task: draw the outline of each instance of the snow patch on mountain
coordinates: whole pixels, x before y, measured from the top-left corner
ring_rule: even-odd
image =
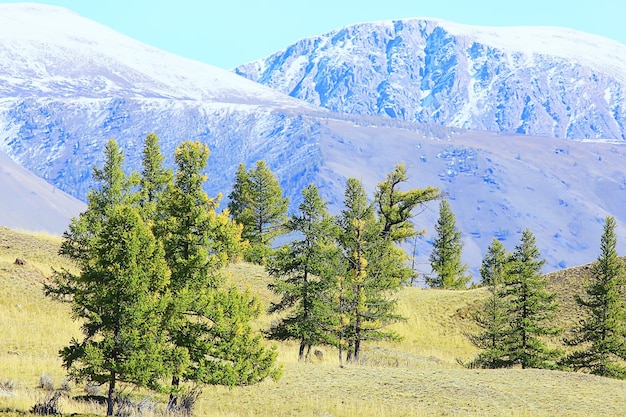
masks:
[[[568,29],[545,27],[506,27],[492,28],[461,25],[441,19],[411,19],[365,23],[346,27],[312,38],[304,39],[266,58],[236,67],[236,73],[282,92],[336,112],[376,115],[423,123],[435,123],[455,127],[576,139],[626,139],[626,109],[624,93],[626,86],[626,46],[612,40]]]
[[[22,4],[0,4],[0,93],[5,97],[31,95],[77,97],[107,97],[116,96],[211,101],[221,101],[229,103],[251,103],[268,104],[287,107],[302,107],[302,103],[234,75],[227,71],[171,54],[132,39],[102,25],[84,18],[64,8],[26,3]]]

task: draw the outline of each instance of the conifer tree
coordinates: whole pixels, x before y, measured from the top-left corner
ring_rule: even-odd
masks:
[[[150,133],[145,137],[142,162],[142,169],[139,181],[138,204],[144,211],[147,218],[149,218],[156,215],[157,207],[167,188],[173,180],[173,175],[172,170],[164,167],[164,160],[159,143],[159,137],[154,133]]]
[[[274,238],[284,233],[284,225],[287,219],[288,199],[283,197],[279,182],[267,166],[264,161],[260,160],[256,164],[255,168],[250,168],[247,172],[244,165],[239,166],[231,194],[229,196],[230,201],[228,207],[232,217],[235,221],[243,226],[242,237],[249,242],[250,246],[243,255],[247,261],[263,264],[271,251],[271,244]]]
[[[260,335],[254,335],[248,321],[259,314],[258,302],[248,293],[242,293],[233,288],[225,288],[224,267],[238,258],[241,252],[241,227],[230,220],[227,213],[215,213],[220,201],[215,198],[209,198],[202,188],[206,178],[204,171],[209,153],[208,148],[200,143],[183,142],[175,151],[175,161],[177,168],[174,182],[165,195],[165,216],[159,227],[163,236],[167,263],[171,271],[171,289],[173,302],[168,314],[167,332],[173,346],[169,363],[172,376],[172,388],[171,403],[175,404],[180,383],[185,380],[208,384],[243,385],[259,382],[268,376],[278,376],[278,370],[274,367],[276,350],[264,348]]]
[[[241,224],[249,224],[253,222],[253,218],[251,216],[251,210],[249,210],[251,194],[249,187],[250,187],[250,179],[249,174],[244,164],[242,163],[238,165],[232,190],[228,197],[229,199],[228,207],[231,217]]]
[[[467,273],[467,265],[463,264],[461,258],[463,246],[461,238],[461,232],[456,229],[456,222],[455,217],[451,210],[449,203],[445,199],[440,202],[439,217],[435,230],[437,234],[433,243],[433,250],[430,257],[431,266],[435,276],[427,279],[428,284],[432,287],[450,289],[465,289],[471,278]]]
[[[407,181],[406,171],[403,165],[398,165],[377,187],[374,203],[369,202],[361,181],[352,178],[347,180],[343,211],[337,220],[339,231],[338,243],[342,253],[342,264],[337,270],[335,304],[338,308],[338,323],[339,345],[342,351],[345,343],[348,361],[359,361],[362,341],[367,340],[389,340],[397,337],[393,332],[383,330],[390,324],[403,319],[396,311],[397,300],[393,296],[404,284],[408,283],[413,272],[407,263],[408,257],[398,245],[417,234],[410,222],[416,207],[438,197],[438,191],[432,188],[403,191],[398,188]]]
[[[112,415],[117,382],[126,382],[138,385],[155,387],[159,377],[165,373],[162,357],[166,344],[162,334],[161,318],[168,303],[167,287],[169,274],[162,249],[137,211],[130,204],[129,183],[122,170],[123,157],[115,141],[110,141],[105,148],[105,161],[103,169],[94,169],[94,178],[100,182],[100,188],[90,191],[87,210],[72,221],[69,229],[64,235],[60,253],[75,261],[79,273],[66,270],[55,272],[54,281],[45,288],[46,294],[71,303],[74,316],[83,320],[82,330],[84,337],[81,341],[75,339],[60,351],[64,366],[73,380],[108,384],[107,415]]]
[[[586,284],[585,297],[576,296],[576,303],[586,311],[586,316],[573,331],[573,337],[566,340],[566,345],[583,347],[571,353],[564,359],[563,364],[571,367],[575,370],[583,370],[597,375],[625,379],[626,374],[626,307],[623,294],[626,283],[626,269],[623,261],[619,258],[616,250],[617,240],[615,233],[616,222],[614,218],[609,216],[605,220],[604,230],[601,240],[601,252],[591,271],[591,280]]]
[[[374,284],[373,277],[367,277],[368,253],[376,243],[381,231],[377,228],[374,207],[367,199],[365,191],[361,182],[353,178],[348,178],[346,185],[344,204],[344,209],[338,219],[339,233],[339,244],[343,254],[342,281],[342,299],[344,307],[345,325],[340,331],[347,344],[347,361],[359,361],[360,344],[364,337],[365,328],[364,322],[368,301],[367,297],[368,289],[368,284]],[[368,292],[373,294],[373,290]]]
[[[334,227],[333,220],[326,210],[327,203],[320,197],[317,188],[313,184],[302,190],[303,200],[299,207],[299,213],[292,216],[285,226],[288,233],[296,232],[301,238],[297,238],[277,250],[270,258],[266,267],[269,273],[274,279],[269,288],[282,299],[270,305],[269,313],[289,311],[288,315],[271,328],[268,333],[270,338],[280,340],[294,339],[300,341],[298,360],[308,359],[311,346],[332,343],[331,330],[334,318],[330,309],[329,294],[334,277],[338,252],[334,242]]]
[[[487,253],[482,261],[480,271],[482,285],[489,286],[503,284],[506,280],[506,267],[510,257],[502,243],[495,237],[487,250]]]
[[[510,333],[507,342],[508,367],[517,364],[525,368],[555,368],[555,361],[561,354],[561,350],[548,348],[542,337],[547,336],[556,336],[562,331],[551,325],[551,321],[554,317],[558,306],[555,300],[556,294],[547,292],[547,280],[542,274],[542,267],[545,262],[540,256],[539,250],[537,249],[534,236],[530,230],[524,229],[520,243],[516,247],[510,261],[505,284],[505,292],[509,300],[509,318],[511,325]]]
[[[472,367],[493,368],[500,368],[506,366],[508,358],[506,342],[510,331],[510,326],[508,312],[508,302],[504,290],[504,283],[507,279],[507,267],[509,260],[509,256],[501,242],[494,238],[484,258],[480,269],[482,282],[487,287],[489,294],[479,310],[473,314],[473,318],[481,330],[480,334],[469,335],[469,339],[474,345],[482,350],[477,357],[471,364]]]
[[[386,180],[378,184],[377,190],[375,195],[376,205],[379,217],[383,224],[382,229],[382,234],[384,238],[388,238],[397,243],[401,243],[412,237],[425,232],[423,231],[415,231],[413,223],[409,221],[414,215],[414,211],[417,207],[441,197],[439,191],[436,187],[428,187],[421,189],[412,189],[404,191],[397,188],[408,180],[407,170],[405,164],[398,164],[390,174],[388,174]]]

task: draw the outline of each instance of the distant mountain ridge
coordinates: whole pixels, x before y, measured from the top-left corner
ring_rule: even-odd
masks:
[[[436,19],[415,19],[359,23],[318,36],[301,40],[266,58],[234,68],[235,73],[292,96],[337,112],[376,115],[423,123],[433,123],[454,127],[575,139],[626,139],[626,46],[612,40],[568,29],[544,27],[482,27],[463,25]]]
[[[0,188],[2,197],[0,199],[0,226],[37,232],[45,232],[60,235],[66,230],[72,217],[78,216],[87,207],[84,203],[49,184],[29,171],[15,163],[4,153],[0,151]]]
[[[182,58],[145,45],[68,11],[50,6],[0,4],[0,149],[24,167],[73,196],[84,200],[92,183],[92,166],[102,164],[104,144],[113,137],[125,152],[126,171],[140,170],[143,139],[150,132],[158,133],[167,164],[172,167],[174,149],[183,139],[205,142],[211,150],[208,167],[207,191],[212,195],[228,195],[238,163],[250,165],[263,158],[279,178],[293,212],[297,210],[303,187],[315,183],[335,214],[342,208],[345,179],[351,176],[362,180],[370,194],[398,162],[406,162],[411,187],[439,186],[448,196],[466,245],[464,257],[476,273],[485,250],[494,237],[502,240],[511,251],[525,226],[536,234],[537,242],[547,260],[546,271],[594,260],[605,214],[613,214],[626,225],[626,173],[626,147],[597,140],[588,143],[497,132],[475,131],[433,124],[415,123],[380,115],[335,113],[248,80],[230,72]],[[429,206],[414,219],[418,227],[428,232],[417,244],[417,265],[420,272],[429,272],[428,258],[436,216],[436,205]]]

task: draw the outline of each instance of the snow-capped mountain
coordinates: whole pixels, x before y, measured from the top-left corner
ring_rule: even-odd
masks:
[[[398,162],[406,162],[413,187],[438,186],[447,194],[466,243],[465,259],[475,271],[493,236],[503,240],[511,251],[524,227],[531,228],[548,262],[545,271],[592,261],[597,255],[603,217],[609,213],[626,223],[625,173],[626,149],[613,143],[573,141],[458,129],[434,124],[420,124],[387,117],[335,113],[260,85],[230,72],[174,56],[138,42],[63,9],[46,6],[4,4],[0,6],[0,149],[26,168],[70,194],[84,200],[91,185],[92,166],[102,163],[102,151],[107,140],[114,137],[125,151],[127,171],[139,170],[144,136],[153,131],[159,135],[163,151],[171,165],[174,148],[183,140],[198,140],[210,146],[208,193],[228,195],[238,163],[249,165],[263,158],[281,180],[282,188],[290,198],[292,212],[300,201],[300,190],[311,182],[317,184],[334,213],[340,211],[346,177],[361,178],[370,192]],[[414,220],[429,232],[417,245],[419,270],[428,272],[427,261],[438,207],[434,203]],[[6,190],[0,181],[2,199]]]
[[[408,19],[359,24],[339,29],[314,38],[304,39],[269,57],[237,67],[235,73],[290,95],[334,111],[356,114],[380,115],[403,120],[465,128],[576,139],[626,139],[626,46],[608,39],[568,29],[545,27],[479,27],[462,25],[438,19]]]
[[[129,153],[128,166],[136,166],[143,138],[153,130],[165,138],[164,152],[171,156],[177,143],[187,139],[201,140],[210,144],[214,154],[223,152],[224,164],[241,162],[249,152],[253,156],[266,138],[249,132],[255,129],[276,129],[275,117],[282,121],[282,128],[288,129],[287,114],[324,111],[221,69],[190,60],[153,48],[62,8],[32,4],[1,4],[0,9],[0,148],[15,160],[42,177],[83,200],[90,185],[91,168],[100,161],[103,144],[110,138],[116,138]],[[231,169],[226,169],[217,171],[227,176]]]
[[[128,99],[164,99],[216,101],[223,103],[301,107],[301,103],[253,83],[249,83],[221,69],[170,54],[129,38],[113,30],[61,8],[27,3],[23,4],[0,4],[0,77],[0,94],[4,97],[76,98],[93,99],[117,97]]]

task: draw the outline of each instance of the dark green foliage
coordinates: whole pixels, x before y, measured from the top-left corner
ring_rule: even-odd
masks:
[[[508,256],[500,243],[494,239],[484,260],[481,269],[482,280],[488,285],[489,295],[482,307],[474,316],[475,321],[482,330],[478,335],[469,335],[471,342],[483,350],[470,365],[491,368],[511,367],[519,365],[523,368],[555,368],[558,357],[562,354],[561,350],[548,348],[543,337],[559,335],[561,330],[549,324],[556,314],[557,305],[555,300],[556,294],[547,292],[547,281],[540,271],[545,261],[541,259],[532,233],[527,229],[523,232],[520,244],[516,246],[514,253]]]
[[[245,385],[256,383],[269,376],[278,377],[280,370],[275,367],[276,351],[265,347],[260,334],[254,334],[249,321],[258,316],[261,307],[250,293],[224,287],[223,267],[239,257],[242,249],[241,227],[230,220],[227,213],[215,213],[220,201],[208,197],[202,188],[207,176],[203,174],[209,150],[201,144],[185,142],[177,148],[175,158],[178,168],[174,182],[170,170],[164,169],[156,135],[148,135],[144,152],[144,168],[141,175],[133,174],[130,181],[122,171],[123,156],[114,140],[106,144],[104,168],[94,170],[94,177],[101,185],[90,192],[87,210],[72,222],[62,241],[61,253],[73,260],[79,272],[75,274],[66,270],[55,273],[54,282],[46,287],[46,294],[71,302],[74,317],[82,320],[83,340],[72,340],[60,353],[71,379],[99,384],[108,384],[107,415],[112,415],[117,382],[122,382],[159,389],[164,376],[172,377],[174,406],[180,383],[187,380],[202,384]]]
[[[82,320],[83,340],[74,340],[60,352],[64,365],[72,379],[109,385],[107,415],[112,415],[116,382],[127,382],[143,386],[155,387],[159,378],[164,372],[162,357],[165,347],[161,324],[162,317],[169,300],[166,289],[169,282],[169,274],[162,249],[136,209],[130,205],[129,184],[122,170],[122,157],[114,141],[110,141],[106,150],[106,160],[103,170],[94,170],[95,177],[101,181],[101,187],[89,193],[88,210],[73,221],[65,235],[60,252],[75,261],[79,271],[78,275],[67,271],[56,272],[53,283],[46,287],[46,293],[71,302],[74,317]]]
[[[501,242],[496,238],[494,238],[485,256],[482,261],[480,271],[481,279],[481,283],[486,286],[492,286],[502,284],[504,283],[506,276],[505,266],[506,268],[510,256]]]
[[[172,401],[175,405],[179,385],[183,380],[209,384],[234,385],[245,385],[258,382],[268,376],[278,376],[278,371],[274,366],[277,351],[265,348],[260,337],[253,335],[248,321],[259,314],[258,302],[248,293],[241,293],[234,288],[224,289],[224,267],[238,258],[242,250],[241,237],[241,227],[228,218],[227,213],[215,213],[220,200],[208,197],[202,188],[206,179],[204,171],[209,153],[208,148],[200,143],[183,142],[176,150],[175,157],[177,168],[173,185],[167,190],[163,198],[163,217],[156,227],[163,238],[167,262],[172,274],[170,288],[173,300],[167,315],[167,333],[173,348],[169,358],[169,366],[172,377]]]
[[[229,195],[229,201],[228,208],[233,219],[243,226],[242,237],[249,242],[250,246],[244,254],[244,258],[251,262],[262,264],[271,253],[271,244],[274,238],[284,233],[284,225],[287,219],[288,199],[283,197],[279,182],[263,161],[257,161],[255,168],[251,168],[247,171],[243,164],[239,165],[232,191]]]
[[[523,368],[554,368],[556,359],[562,354],[561,350],[548,348],[542,337],[546,336],[557,336],[562,330],[551,325],[551,321],[554,317],[558,306],[555,300],[556,294],[547,292],[547,281],[541,271],[545,260],[540,259],[540,253],[536,246],[534,235],[526,228],[523,232],[520,244],[516,246],[507,269],[508,273],[505,282],[505,293],[508,298],[509,316],[511,327],[509,336],[507,340],[508,366],[519,364]]]
[[[586,311],[586,317],[581,321],[579,326],[573,330],[574,336],[564,342],[569,345],[583,347],[569,355],[563,360],[563,364],[577,370],[582,370],[598,375],[618,378],[622,379],[626,378],[626,367],[624,361],[626,357],[626,307],[624,303],[624,286],[626,282],[626,269],[623,261],[619,258],[616,250],[617,240],[615,233],[616,223],[614,217],[607,217],[605,221],[604,230],[601,240],[601,253],[592,268],[591,281],[586,284],[584,297],[576,296],[576,302]]]
[[[507,347],[506,343],[510,330],[510,324],[508,314],[508,306],[504,291],[504,282],[506,278],[506,268],[509,260],[509,256],[500,241],[494,238],[484,258],[480,269],[482,281],[488,288],[489,294],[479,310],[473,314],[473,319],[482,331],[476,335],[469,335],[470,340],[474,345],[482,350],[475,360],[471,363],[471,367],[492,368],[499,368],[507,366]]]
[[[439,196],[436,189],[400,191],[398,187],[406,181],[406,173],[403,166],[399,164],[385,181],[378,184],[375,196],[376,205],[369,202],[361,182],[352,178],[347,181],[343,210],[337,220],[339,231],[338,244],[342,254],[335,285],[335,304],[339,318],[337,327],[340,349],[346,347],[348,361],[358,361],[362,342],[366,340],[388,340],[397,338],[393,332],[383,330],[386,326],[403,319],[395,312],[397,301],[393,296],[403,285],[408,283],[413,273],[407,262],[407,255],[396,245],[417,234],[409,222],[414,208]]]
[[[427,283],[432,287],[436,288],[455,289],[465,289],[471,278],[467,273],[467,266],[463,264],[461,258],[463,246],[461,238],[461,232],[456,229],[456,221],[449,204],[446,200],[442,200],[440,204],[439,213],[439,218],[435,229],[437,234],[433,244],[433,250],[430,257],[431,266],[435,276],[427,279]]]
[[[165,159],[160,150],[159,139],[156,134],[151,133],[146,136],[144,146],[142,164],[142,171],[139,180],[139,191],[137,194],[138,203],[145,213],[145,217],[153,219],[156,215],[157,207],[168,186],[172,184],[173,178],[172,169],[166,169],[163,165]]]
[[[267,270],[274,279],[269,288],[282,298],[276,303],[272,303],[269,312],[289,311],[288,315],[271,328],[268,333],[269,337],[278,340],[294,339],[300,341],[299,360],[308,359],[311,346],[330,343],[332,339],[330,330],[335,319],[332,314],[330,294],[339,252],[334,244],[334,227],[333,220],[326,211],[326,203],[321,199],[315,186],[310,185],[302,192],[303,198],[298,215],[293,215],[285,226],[288,233],[296,232],[301,238],[297,238],[277,250],[267,263]]]

